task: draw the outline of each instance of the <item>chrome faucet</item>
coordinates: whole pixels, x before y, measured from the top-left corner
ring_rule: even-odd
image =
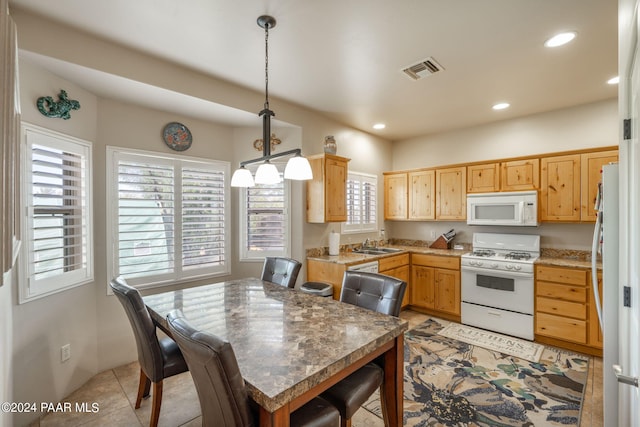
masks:
[[[370,242],[369,238],[366,238],[363,243],[362,246],[364,248],[365,248],[369,247]]]

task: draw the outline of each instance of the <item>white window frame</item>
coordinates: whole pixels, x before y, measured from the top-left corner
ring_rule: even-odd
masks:
[[[225,259],[221,266],[190,270],[183,270],[178,255],[174,260],[173,272],[132,278],[126,278],[129,284],[140,289],[147,289],[183,283],[206,278],[228,275],[231,271],[230,221],[231,214],[230,203],[230,166],[229,162],[162,153],[111,146],[106,147],[107,157],[106,179],[107,187],[107,262],[108,280],[119,275],[118,256],[119,249],[118,210],[118,165],[120,160],[128,160],[151,161],[160,164],[171,165],[176,168],[174,188],[181,186],[181,177],[180,172],[183,164],[186,167],[207,168],[217,172],[223,171],[224,176],[224,247]],[[174,200],[175,206],[174,221],[176,233],[174,247],[180,246],[179,229],[181,230],[181,199],[177,196]],[[112,293],[107,283],[107,295]]]
[[[378,228],[378,212],[379,192],[376,175],[352,171],[348,171],[347,181],[358,181],[362,183],[368,183],[374,186],[376,198],[374,206],[375,216],[376,220],[375,223],[362,223],[362,217],[358,222],[350,224],[347,222],[341,222],[341,233],[346,234],[361,233],[376,232]],[[351,205],[348,192],[347,193],[347,212],[350,205]]]
[[[282,185],[283,185],[285,205],[284,207],[285,223],[283,240],[284,242],[284,247],[282,251],[250,251],[248,248],[248,225],[247,198],[248,188],[242,188],[240,192],[239,220],[240,235],[239,252],[240,261],[257,262],[263,262],[265,257],[269,256],[290,257],[291,253],[291,217],[290,213],[291,197],[291,185],[289,180],[283,180]]]
[[[94,282],[93,232],[92,167],[92,143],[84,140],[28,123],[22,123],[21,159],[22,165],[22,184],[21,188],[24,217],[24,226],[22,232],[23,241],[19,283],[19,300],[21,304],[86,284]],[[81,181],[78,187],[82,193],[79,198],[81,202],[82,223],[75,228],[81,230],[81,254],[83,267],[66,272],[50,277],[38,280],[33,277],[34,271],[33,251],[34,237],[33,223],[34,215],[34,206],[32,184],[32,148],[33,144],[66,151],[81,156],[83,160]]]

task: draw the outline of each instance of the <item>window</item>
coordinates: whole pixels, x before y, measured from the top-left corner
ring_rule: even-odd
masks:
[[[91,162],[91,146],[88,142],[32,125],[23,124],[23,199],[26,204],[25,214],[23,272],[20,289],[20,301],[24,302],[93,281],[92,232],[91,198],[89,192],[91,185],[89,166]]]
[[[147,287],[229,273],[228,246],[229,237],[227,217],[229,219],[228,189],[229,163],[212,161],[107,147],[107,154],[111,167],[107,170],[109,207],[108,218],[108,234],[111,238],[108,264],[112,276],[122,275],[132,284],[139,287]]]
[[[289,256],[290,250],[289,227],[289,192],[290,184],[288,180],[282,180],[280,184],[268,185],[257,185],[253,187],[243,189],[241,200],[241,238],[240,259],[245,260],[261,260],[267,256]]]
[[[342,232],[346,233],[369,232],[377,230],[377,176],[355,172],[349,172],[347,179],[347,221],[342,224]]]

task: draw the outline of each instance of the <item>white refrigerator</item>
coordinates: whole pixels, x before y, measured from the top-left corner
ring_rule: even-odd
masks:
[[[619,283],[619,170],[617,163],[603,166],[602,176],[595,208],[598,212],[594,233],[592,251],[592,280],[594,297],[598,311],[598,315],[603,336],[603,408],[606,425],[618,426],[618,382],[611,366],[619,364],[619,339],[618,335],[619,325],[619,304],[622,293]],[[602,259],[602,296],[598,293],[596,259]]]

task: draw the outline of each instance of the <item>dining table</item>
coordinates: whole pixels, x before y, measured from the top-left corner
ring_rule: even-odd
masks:
[[[161,330],[170,335],[167,320],[168,313],[179,308],[194,328],[214,335],[231,343],[250,398],[259,405],[259,426],[288,426],[291,413],[364,365],[375,360],[384,368],[384,379],[381,394],[384,421],[386,426],[397,427],[403,424],[403,387],[404,333],[408,327],[408,321],[331,299],[302,292],[256,278],[244,278],[155,294],[142,297],[152,317]]]

